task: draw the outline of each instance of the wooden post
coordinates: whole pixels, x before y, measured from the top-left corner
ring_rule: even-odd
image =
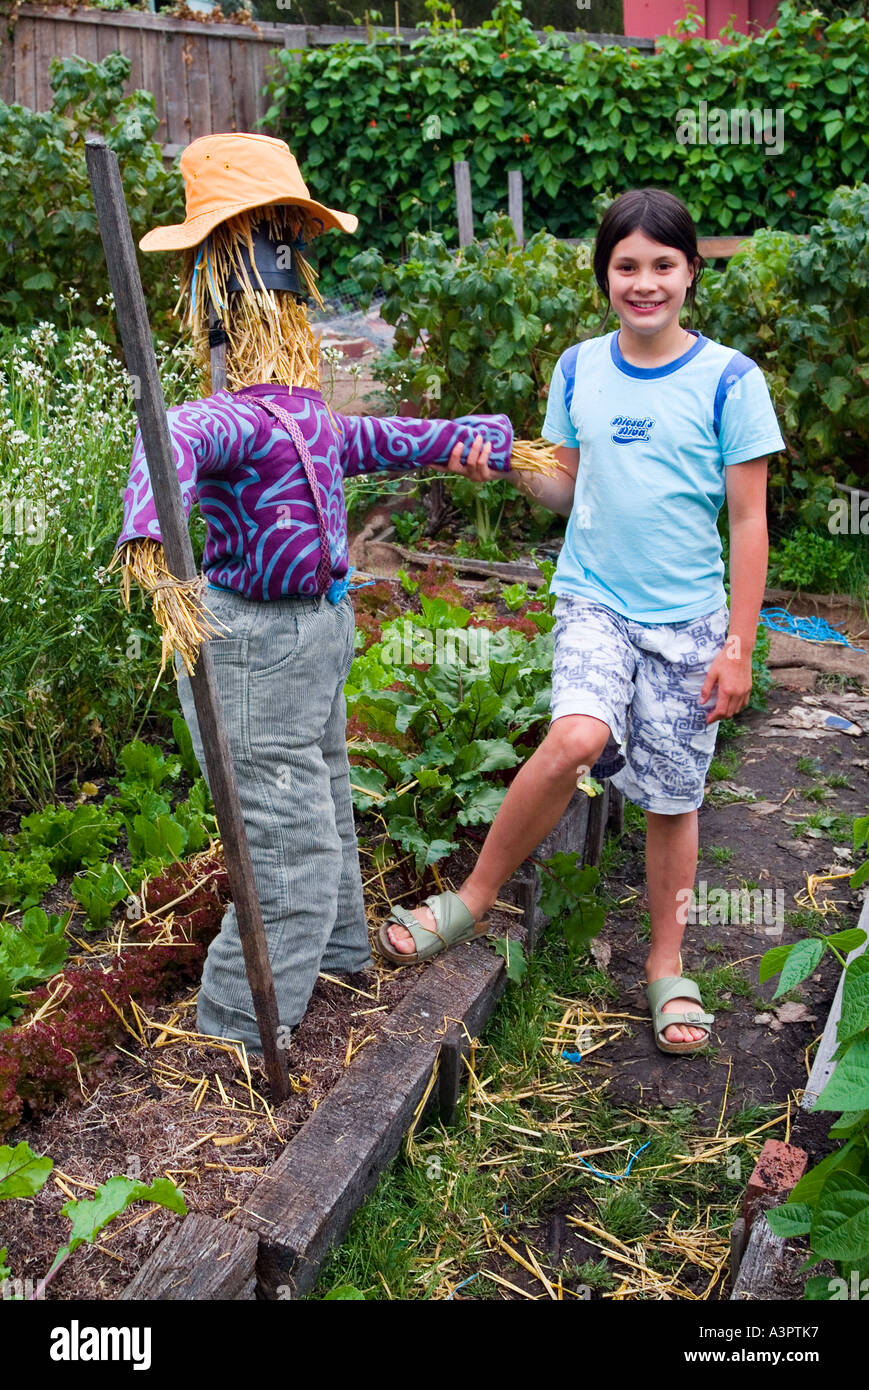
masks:
[[[454,161],[454,175],[456,192],[459,241],[460,247],[473,243],[474,237],[472,201],[469,166],[468,161]]]
[[[117,158],[101,137],[86,139],[86,161],[115,303],[127,368],[136,385],[136,412],[147,460],[167,563],[171,573],[181,580],[196,579],[196,570],[167,422],[165,407]],[[281,1102],[291,1093],[285,1055],[278,1049],[278,1011],[266,940],[224,720],[208,641],[202,644],[191,683],[233,900],[237,911],[240,938],[263,1048],[265,1065],[274,1097]]]
[[[513,226],[516,239],[520,247],[524,246],[523,191],[522,175],[520,170],[508,170],[508,210]]]
[[[213,394],[226,388],[226,344],[224,336],[223,341],[213,343],[210,348],[211,376],[211,389]],[[209,301],[209,327],[213,334],[218,328],[223,329],[222,320],[216,310],[212,301]]]

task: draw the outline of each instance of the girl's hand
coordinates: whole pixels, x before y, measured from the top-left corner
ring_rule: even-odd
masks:
[[[461,459],[465,446],[464,441],[458,441],[450,453],[448,465],[432,465],[437,468],[467,476],[478,482],[484,482],[495,479],[504,479],[506,475],[503,471],[489,468],[487,462],[491,449],[491,441],[483,441],[482,435],[476,434],[470,448],[466,462],[462,463]]]
[[[717,686],[717,697],[715,706],[706,716],[707,725],[720,719],[733,717],[747,705],[752,687],[752,675],[751,656],[737,655],[739,648],[729,641],[710,665],[700,694],[699,703],[704,704],[711,696],[713,688]]]

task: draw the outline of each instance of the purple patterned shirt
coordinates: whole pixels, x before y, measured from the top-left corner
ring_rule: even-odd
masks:
[[[268,600],[292,594],[315,594],[320,547],[315,505],[301,461],[286,431],[264,410],[224,389],[208,397],[168,409],[167,419],[187,517],[195,499],[208,526],[202,567],[209,581],[253,599]],[[343,488],[344,478],[385,470],[417,468],[446,461],[457,440],[470,447],[476,432],[492,442],[488,466],[508,472],[514,433],[505,415],[470,415],[451,420],[345,416],[329,411],[319,390],[267,384],[245,387],[245,395],[268,396],[297,420],[312,455],[329,540],[332,580],[341,580],[348,572],[347,516]],[[137,429],[128,484],[124,494],[124,524],[116,548],[138,536],[162,540],[140,433]]]

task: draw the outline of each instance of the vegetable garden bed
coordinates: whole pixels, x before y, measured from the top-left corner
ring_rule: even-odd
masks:
[[[505,957],[476,942],[427,967],[375,971],[343,981],[321,976],[305,1019],[292,1040],[292,1100],[273,1110],[265,1099],[261,1068],[241,1050],[208,1042],[195,1034],[195,983],[207,943],[219,926],[228,891],[218,846],[213,842],[189,863],[186,879],[174,869],[144,886],[144,919],[88,941],[72,931],[80,949],[65,972],[31,998],[40,1011],[0,1034],[8,1065],[18,1065],[15,1041],[26,1035],[25,1060],[36,1076],[8,1074],[31,1112],[4,1137],[54,1159],[54,1177],[29,1210],[24,1203],[4,1204],[4,1239],[15,1278],[37,1282],[47,1270],[58,1243],[59,1207],[119,1172],[146,1182],[163,1175],[182,1185],[190,1214],[184,1221],[156,1204],[114,1227],[91,1252],[82,1252],[51,1281],[49,1298],[240,1298],[252,1296],[249,1229],[256,1237],[259,1296],[292,1297],[312,1286],[321,1258],[395,1152],[422,1099],[447,1113],[462,1083],[462,1058],[504,989]],[[474,850],[466,841],[416,878],[406,868],[411,854],[383,858],[365,840],[381,837],[376,818],[357,807],[369,917],[380,921],[394,900],[418,900],[432,887],[460,884],[474,861]],[[543,920],[540,881],[529,860],[511,879],[492,914],[493,931],[530,950]],[[565,849],[598,860],[610,799],[607,790],[592,803],[580,792],[534,859]],[[94,1033],[65,1032],[64,995],[68,985],[77,1009],[89,1008],[100,1025]],[[44,903],[58,910],[75,882],[62,879]],[[412,602],[397,583],[377,581],[406,610]],[[169,1003],[158,984],[167,965],[175,985]],[[359,622],[366,642],[377,634],[360,603]],[[343,1161],[336,1161],[335,1134],[344,1136]],[[171,815],[163,826],[154,802],[152,820],[169,835]],[[448,591],[451,599],[475,593],[469,586]],[[537,625],[507,615],[508,620],[535,633]],[[439,581],[429,572],[427,586],[433,595]],[[533,605],[542,624],[547,605]]]

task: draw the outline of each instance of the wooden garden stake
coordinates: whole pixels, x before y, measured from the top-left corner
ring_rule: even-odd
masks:
[[[86,159],[128,372],[135,385],[136,410],[167,562],[171,573],[180,581],[196,581],[197,575],[166,418],[165,407],[117,158],[100,136],[86,140]],[[191,683],[233,900],[236,907],[241,944],[263,1048],[265,1066],[274,1097],[280,1102],[291,1094],[286,1059],[278,1046],[278,1011],[267,944],[219,694],[208,641],[201,645]]]
[[[472,198],[469,165],[468,161],[454,161],[454,175],[457,205],[458,237],[460,246],[468,245],[474,241]]]
[[[508,210],[513,226],[516,239],[520,247],[524,246],[523,191],[523,184],[521,170],[508,170]]]

